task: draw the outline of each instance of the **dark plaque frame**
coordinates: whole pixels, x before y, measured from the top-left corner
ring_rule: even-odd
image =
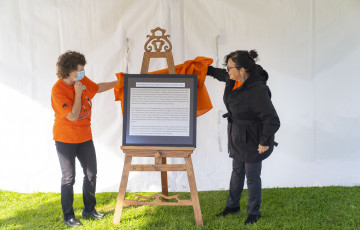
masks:
[[[124,103],[123,110],[124,108],[123,119],[123,146],[173,146],[196,147],[196,119],[197,97],[197,75],[161,74],[124,74]],[[130,135],[130,107],[131,103],[130,94],[131,88],[136,88],[136,82],[152,82],[159,83],[157,82],[176,83],[185,83],[185,88],[190,88],[190,97],[189,132],[189,136],[150,136],[146,135],[142,136],[138,135]],[[165,87],[168,89],[174,88],[178,89],[178,87]],[[155,88],[153,87],[140,87],[143,88]]]

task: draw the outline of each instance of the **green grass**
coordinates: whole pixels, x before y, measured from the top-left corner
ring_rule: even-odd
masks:
[[[224,207],[228,192],[222,191],[199,192],[204,227],[196,227],[192,207],[154,206],[133,206],[124,208],[120,225],[112,225],[117,193],[97,193],[97,210],[107,215],[104,220],[93,220],[83,219],[81,215],[82,209],[82,195],[76,193],[74,203],[75,216],[84,224],[79,229],[317,229],[342,229],[360,229],[360,186],[354,187],[320,187],[298,188],[285,188],[263,189],[262,198],[262,217],[257,223],[250,226],[243,224],[246,218],[247,196],[247,191],[245,190],[240,202],[241,208],[240,214],[230,215],[223,217],[215,217],[216,213],[220,212]],[[59,193],[20,193],[0,191],[0,229],[65,229],[69,228],[63,223]],[[189,193],[181,193],[181,199],[189,199]],[[127,193],[127,198],[133,198],[135,193]],[[149,195],[152,193],[139,193],[143,195]]]

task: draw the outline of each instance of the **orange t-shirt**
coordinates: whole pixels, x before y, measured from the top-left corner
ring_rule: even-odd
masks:
[[[55,113],[55,119],[53,129],[53,140],[66,143],[80,143],[88,141],[92,139],[91,124],[91,110],[92,106],[91,99],[94,97],[98,90],[98,85],[85,76],[80,82],[87,87],[85,88],[81,97],[81,109],[79,117],[77,121],[73,122],[67,119],[66,116],[72,109],[73,104],[75,96],[74,86],[66,85],[61,78],[56,82],[52,89],[51,97],[51,101],[52,107]]]

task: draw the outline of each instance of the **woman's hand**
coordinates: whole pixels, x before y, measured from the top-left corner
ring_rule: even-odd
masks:
[[[269,149],[269,146],[263,146],[259,144],[258,149],[259,154],[262,154],[263,153]]]
[[[66,116],[67,119],[73,122],[76,122],[78,119],[80,114],[81,108],[81,97],[82,93],[85,88],[85,87],[81,82],[77,81],[74,85],[75,95],[74,101],[72,107],[72,109]]]
[[[84,86],[80,81],[77,81],[74,85],[75,94],[77,95],[81,95],[83,90],[84,90],[85,87]]]

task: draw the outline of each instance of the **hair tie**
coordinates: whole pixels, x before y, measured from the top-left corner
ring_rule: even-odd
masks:
[[[248,56],[252,59],[253,59],[252,55],[249,53],[248,52]]]

